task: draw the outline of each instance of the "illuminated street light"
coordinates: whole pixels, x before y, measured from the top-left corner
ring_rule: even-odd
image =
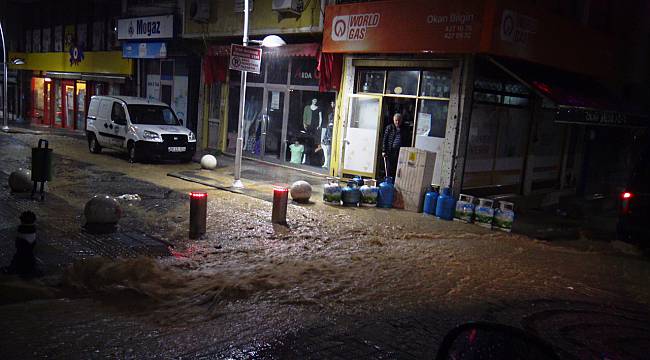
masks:
[[[243,188],[244,186],[241,180],[241,168],[243,148],[243,139],[244,117],[245,101],[247,78],[247,72],[243,70],[241,74],[240,91],[240,99],[238,125],[238,135],[237,139],[234,169],[234,181],[232,187],[237,188]],[[277,47],[285,45],[286,43],[283,39],[276,35],[270,35],[261,40],[250,40],[251,43],[259,44],[264,47]],[[248,37],[249,11],[249,4],[248,0],[244,0],[244,17],[243,46],[248,46],[249,41]]]

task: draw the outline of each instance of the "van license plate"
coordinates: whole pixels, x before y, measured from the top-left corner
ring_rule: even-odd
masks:
[[[168,147],[168,151],[171,152],[184,152],[186,151],[186,147]]]

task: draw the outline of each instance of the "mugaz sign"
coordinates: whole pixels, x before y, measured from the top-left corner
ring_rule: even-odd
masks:
[[[331,36],[333,41],[357,41],[364,40],[367,34],[368,28],[373,28],[378,26],[380,21],[380,13],[366,13],[364,14],[358,14],[339,16],[334,17],[332,21],[332,27]]]
[[[154,16],[134,18],[120,19],[118,21],[118,40],[164,39],[173,38],[173,15],[165,15],[163,16]]]

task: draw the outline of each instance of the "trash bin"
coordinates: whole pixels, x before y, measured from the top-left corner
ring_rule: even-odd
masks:
[[[48,140],[40,139],[39,138],[38,147],[32,149],[32,166],[31,177],[32,181],[37,182],[51,181],[53,172],[52,165],[52,155],[53,151],[49,146]]]
[[[50,149],[48,141],[44,139],[39,139],[37,148],[32,148],[32,161],[31,180],[33,181],[32,198],[34,195],[39,181],[41,184],[40,188],[41,200],[44,200],[44,185],[46,181],[51,181],[53,172],[52,163],[52,149]]]

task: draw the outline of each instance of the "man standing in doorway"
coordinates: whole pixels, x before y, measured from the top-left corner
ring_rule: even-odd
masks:
[[[386,127],[383,134],[382,151],[382,155],[386,162],[387,173],[386,176],[395,177],[396,170],[400,149],[402,145],[403,137],[401,129],[402,119],[402,114],[396,113],[393,117],[393,122]]]

